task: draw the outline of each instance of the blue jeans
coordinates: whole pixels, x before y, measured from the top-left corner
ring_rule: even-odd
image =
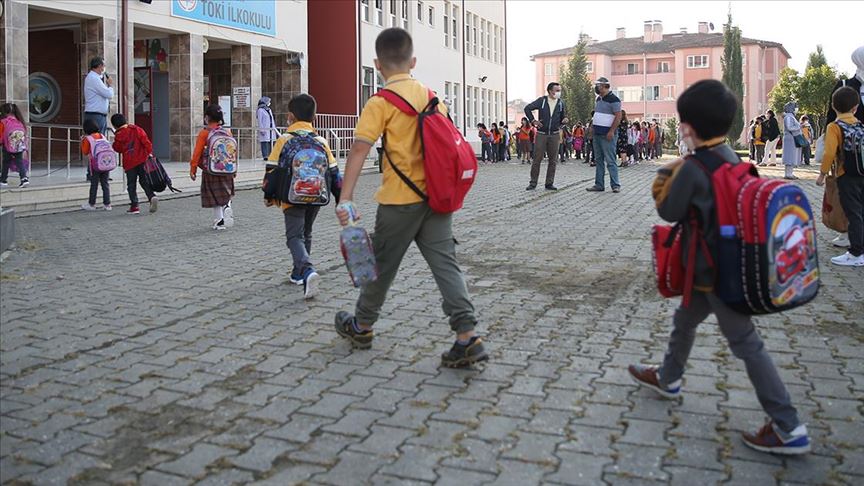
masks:
[[[593,141],[593,146],[596,160],[595,175],[595,186],[601,189],[605,188],[605,169],[608,167],[610,179],[610,184],[613,189],[620,187],[618,176],[618,172],[616,152],[616,140],[614,136],[612,141],[607,140],[606,135],[595,135]]]
[[[494,161],[491,143],[482,143],[481,156],[481,160],[486,161]]]
[[[271,152],[272,148],[272,142],[268,141],[261,141],[260,144],[261,146],[262,156],[264,160],[267,160]]]

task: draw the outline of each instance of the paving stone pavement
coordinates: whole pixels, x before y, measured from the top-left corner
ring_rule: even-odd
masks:
[[[758,327],[816,443],[812,455],[785,459],[750,451],[739,442],[740,431],[757,429],[764,419],[741,363],[731,355],[711,319],[700,327],[680,401],[663,401],[629,382],[625,365],[661,359],[676,301],[661,299],[652,286],[649,230],[657,219],[649,193],[655,164],[622,169],[623,193],[586,193],[594,172],[583,164],[568,163],[559,168],[558,192],[526,191],[527,167],[513,164],[482,167],[476,187],[454,221],[459,255],[493,360],[476,370],[439,369],[438,356],[452,340],[433,279],[416,248],[410,249],[385,306],[372,350],[354,352],[331,329],[334,312],[351,308],[356,297],[338,252],[338,228],[330,206],[320,214],[312,253],[323,276],[320,297],[307,303],[287,278],[291,267],[278,211],[263,207],[258,190],[240,192],[235,200],[236,227],[218,234],[210,229],[210,210],[200,209],[197,197],[166,201],[155,216],[76,212],[19,219],[19,247],[2,263],[0,301],[0,482],[7,484],[330,484],[780,484],[864,484],[864,350],[863,271],[829,266],[829,231],[818,233],[824,288],[814,303],[784,314],[757,318]],[[361,177],[359,206],[370,227],[377,174]],[[809,172],[802,182],[817,207],[821,198]]]

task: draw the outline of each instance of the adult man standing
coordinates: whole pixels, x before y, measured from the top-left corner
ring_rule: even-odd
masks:
[[[530,175],[530,182],[526,190],[532,190],[536,188],[540,170],[540,164],[544,156],[548,156],[548,165],[546,174],[545,189],[550,190],[558,190],[554,185],[554,181],[560,141],[560,126],[568,121],[565,115],[564,101],[560,100],[562,90],[559,83],[553,82],[548,84],[547,89],[548,95],[539,98],[525,107],[524,112],[526,117],[537,130],[535,141],[535,150]],[[533,114],[534,109],[538,111],[538,118],[536,121]]]
[[[765,157],[760,165],[777,166],[776,154],[776,150],[781,134],[775,114],[772,110],[767,110],[767,118],[765,122],[763,122],[763,133],[767,139],[765,147]]]
[[[622,117],[620,99],[611,90],[611,85],[608,79],[600,76],[595,83],[595,92],[597,96],[592,123],[594,132],[593,139],[594,150],[596,154],[595,179],[595,185],[586,190],[590,192],[603,192],[605,188],[605,167],[609,170],[611,189],[616,193],[620,192],[616,152],[616,133]]]
[[[109,106],[109,101],[114,97],[113,83],[113,79],[105,73],[105,63],[103,57],[94,57],[90,62],[90,70],[85,78],[84,85],[84,114],[83,121],[91,119],[95,122],[99,128],[99,132],[105,135],[107,128],[107,117]]]

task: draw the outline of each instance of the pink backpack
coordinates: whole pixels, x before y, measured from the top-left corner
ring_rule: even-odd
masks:
[[[26,139],[26,128],[18,119],[13,116],[8,116],[0,120],[4,127],[3,146],[6,152],[15,154],[24,152],[27,148]]]
[[[110,143],[105,138],[96,139],[91,136],[87,136],[90,146],[90,163],[91,169],[95,172],[109,172],[118,166],[114,152]]]

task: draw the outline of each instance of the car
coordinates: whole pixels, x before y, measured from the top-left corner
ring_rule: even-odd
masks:
[[[780,285],[784,284],[794,275],[806,269],[807,261],[810,256],[810,250],[805,232],[802,228],[796,226],[786,233],[783,245],[775,260],[778,278]]]
[[[318,196],[322,193],[323,183],[320,177],[314,177],[310,178],[306,178],[298,179],[294,184],[294,193],[303,196]]]

